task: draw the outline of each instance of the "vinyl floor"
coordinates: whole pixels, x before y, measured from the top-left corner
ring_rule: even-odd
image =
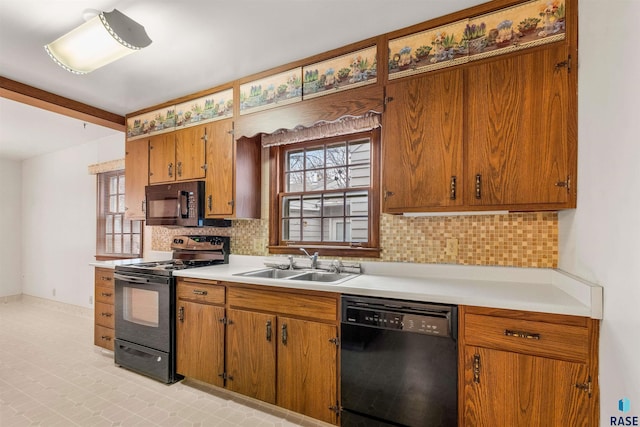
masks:
[[[0,427],[40,426],[46,427],[141,426],[202,427],[216,426],[277,427],[305,426],[325,427],[329,425],[271,405],[199,383],[187,381],[166,385],[114,365],[113,354],[93,345],[93,318],[90,310],[60,304],[52,305],[31,296],[0,301]]]

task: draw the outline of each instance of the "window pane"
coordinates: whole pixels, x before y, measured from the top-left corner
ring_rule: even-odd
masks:
[[[114,235],[114,239],[113,253],[117,253],[118,254],[122,253],[121,236],[122,235]]]
[[[109,190],[108,190],[110,195],[114,195],[117,194],[118,190],[118,178],[117,176],[113,176],[109,178]]]
[[[113,233],[113,215],[106,215],[105,220],[105,232],[108,234]]]
[[[306,218],[303,222],[302,233],[303,233],[301,241],[321,241],[321,225],[322,223],[320,218]]]
[[[109,197],[109,212],[115,213],[118,212],[118,208],[117,205],[118,201],[118,197],[117,195],[113,195]]]
[[[349,241],[349,239],[345,240],[345,222],[344,218],[324,218],[323,221],[323,237],[322,241],[329,242],[340,242]]]
[[[125,198],[124,194],[118,196],[118,212],[124,213],[125,209]]]
[[[327,190],[338,189],[346,188],[348,183],[346,173],[346,168],[342,167],[337,168],[327,169],[327,177],[326,188]]]
[[[327,147],[326,160],[326,166],[328,167],[341,166],[346,165],[346,146],[343,142],[339,144],[333,145]]]
[[[125,177],[124,175],[120,175],[119,178],[119,184],[118,193],[121,194],[125,194]]]
[[[369,221],[367,217],[361,217],[359,218],[351,218],[350,225],[350,233],[351,235],[348,241],[353,242],[368,242],[368,237]]]
[[[304,169],[304,153],[301,149],[296,151],[292,151],[288,152],[287,157],[287,171],[296,171]]]
[[[134,234],[132,237],[132,245],[131,252],[129,253],[136,254],[141,254],[141,238],[140,234]]]
[[[341,194],[335,194],[325,195],[323,200],[323,204],[322,217],[344,217],[344,194],[340,193]]]
[[[286,219],[282,221],[282,239],[286,241],[301,241],[301,233],[300,229],[301,225],[301,219]]]
[[[369,187],[371,180],[370,165],[366,164],[367,165],[362,165],[349,167],[349,179],[348,177],[349,187],[353,188],[360,187]]]
[[[349,164],[353,164],[370,163],[371,159],[371,143],[367,140],[363,140],[365,141],[361,141],[349,144]]]
[[[321,195],[304,195],[303,198],[303,204],[302,217],[319,217],[321,213],[321,209],[322,197]]]
[[[323,168],[324,164],[324,147],[319,148],[315,148],[309,149],[305,152],[305,169]]]
[[[324,174],[323,170],[317,170],[313,171],[305,171],[305,191],[319,191],[324,190]]]
[[[346,215],[351,216],[368,216],[368,193],[348,193],[346,197]]]
[[[108,253],[113,253],[113,236],[109,234],[107,236],[106,234],[105,245],[105,252]]]
[[[131,253],[131,236],[127,234],[123,235],[123,253]]]
[[[293,172],[291,173],[287,173],[286,181],[287,185],[286,192],[300,192],[304,191],[303,179],[304,179],[304,172]]]
[[[114,231],[112,231],[116,234],[118,234],[122,233],[122,215],[114,215]]]
[[[284,197],[283,200],[283,212],[282,217],[301,217],[301,202],[299,197]]]
[[[131,234],[131,225],[132,221],[128,220],[124,220],[122,225],[123,227],[123,233],[129,234],[130,232]]]
[[[135,220],[137,221],[131,221],[132,228],[132,232],[137,234],[141,233],[141,221]]]

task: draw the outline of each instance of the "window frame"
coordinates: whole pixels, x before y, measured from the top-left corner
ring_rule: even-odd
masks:
[[[380,202],[380,128],[347,135],[317,139],[299,143],[277,145],[269,148],[269,173],[270,177],[269,194],[270,203],[269,210],[269,254],[300,254],[299,248],[316,251],[322,256],[359,257],[375,258],[380,256]],[[328,145],[339,142],[369,139],[371,145],[370,174],[370,187],[357,187],[344,189],[343,192],[352,192],[364,191],[368,192],[369,201],[368,212],[368,242],[361,244],[357,242],[326,242],[328,243],[297,241],[286,241],[282,239],[282,202],[285,195],[290,193],[285,193],[286,152],[291,150],[318,146],[319,144]],[[324,194],[324,191],[303,192],[294,194]]]
[[[109,198],[111,195],[109,188],[111,178],[117,176],[126,180],[124,169],[98,173],[96,181],[97,188],[96,221],[96,260],[111,260],[124,259],[141,258],[143,253],[144,231],[144,223],[140,220],[135,220],[127,219],[125,211],[114,213],[122,215],[121,233],[114,232],[109,234],[118,234],[121,236],[127,235],[132,236],[135,234],[140,234],[140,253],[113,253],[106,252],[106,223],[108,214],[115,214],[109,210]],[[129,229],[130,233],[123,233],[125,220],[130,222]],[[133,233],[134,222],[139,222],[140,233]],[[116,195],[124,198],[125,194],[118,191]]]

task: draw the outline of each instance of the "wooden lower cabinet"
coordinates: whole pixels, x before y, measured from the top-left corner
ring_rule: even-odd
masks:
[[[114,330],[114,323],[115,319],[114,314],[114,272],[112,269],[100,268],[95,268],[94,293],[95,306],[94,307],[94,345],[113,351],[115,335]]]
[[[196,379],[330,423],[338,424],[338,310],[339,294],[313,291],[273,290],[258,286],[178,278],[177,283],[177,319],[176,336],[177,372],[186,377]]]
[[[224,338],[225,334],[224,325],[225,310],[224,303],[224,287],[206,282],[194,282],[180,278],[177,283],[176,330],[176,369],[178,374],[218,386],[224,386]]]
[[[598,320],[581,317],[460,306],[459,426],[597,426],[599,418],[599,397],[597,381],[597,354]]]
[[[228,309],[226,364],[227,380],[226,385],[228,389],[269,403],[276,404],[276,345],[277,335],[275,315],[242,310]]]

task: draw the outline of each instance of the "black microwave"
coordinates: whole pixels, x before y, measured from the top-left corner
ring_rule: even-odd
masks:
[[[153,226],[199,227],[206,226],[227,227],[231,225],[231,221],[222,219],[205,219],[205,181],[191,181],[178,183],[149,185],[145,187],[146,211],[146,225]]]

